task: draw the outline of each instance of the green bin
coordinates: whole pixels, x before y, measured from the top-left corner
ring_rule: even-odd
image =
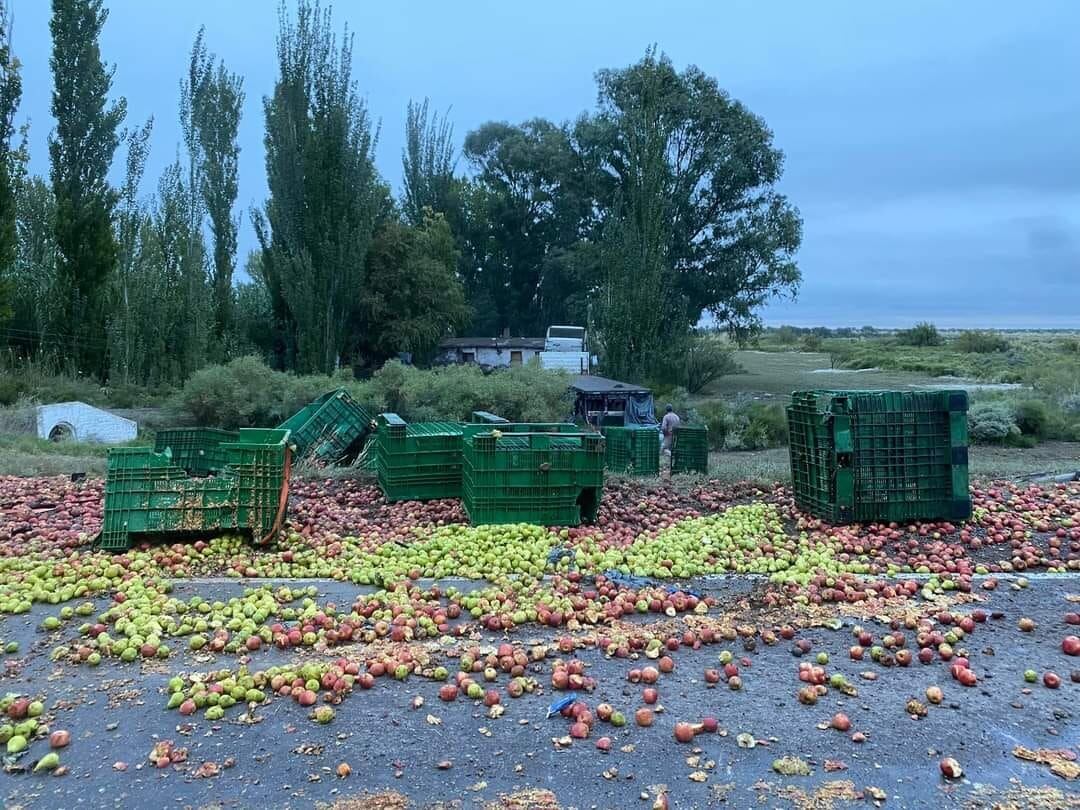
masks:
[[[279,530],[286,510],[291,459],[291,448],[288,430],[241,429],[235,441],[222,444],[226,463],[214,477],[193,477],[172,462],[171,452],[156,453],[149,448],[114,448],[109,451],[105,488],[103,524],[97,543],[101,549],[118,551],[128,549],[135,538],[174,535],[180,537],[205,536],[227,531],[248,533],[257,542],[266,542]]]
[[[815,390],[795,392],[787,411],[792,482],[798,507],[832,524],[859,521],[963,520],[971,515],[968,469],[967,394],[964,390],[922,391],[843,391]]]

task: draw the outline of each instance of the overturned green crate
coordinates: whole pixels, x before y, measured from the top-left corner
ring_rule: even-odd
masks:
[[[463,447],[462,497],[465,510],[473,524],[489,524],[525,522],[546,525],[573,526],[596,519],[603,487],[604,459],[604,439],[596,434],[576,434],[560,432],[526,433],[489,431],[466,436]]]
[[[962,390],[928,391],[839,391],[813,390],[795,392],[787,411],[793,491],[799,508],[831,523],[866,521],[961,520],[971,516],[968,469],[967,394]]]
[[[291,459],[289,431],[244,429],[239,431],[236,442],[224,443],[225,465],[215,477],[196,478],[172,463],[170,455],[156,453],[149,448],[116,448],[110,450],[106,478],[103,524],[97,547],[107,550],[126,550],[136,538],[175,535],[183,537],[204,536],[226,531],[236,531],[249,534],[255,542],[265,542],[278,532],[286,510]]]
[[[708,432],[706,426],[694,425],[680,425],[673,430],[672,445],[671,470],[672,474],[693,472],[708,475]]]
[[[239,436],[238,432],[214,428],[192,427],[194,428],[171,428],[158,431],[155,437],[154,453],[163,453],[167,451],[171,456],[172,464],[193,475],[203,476],[219,472],[226,465],[226,452],[223,445],[228,442],[236,441]]]
[[[603,429],[605,440],[605,465],[609,472],[637,476],[655,476],[659,474],[660,438],[658,431],[655,427],[630,427],[608,426]]]
[[[325,394],[306,406],[280,425],[278,429],[289,430],[295,450],[297,460],[312,460],[329,464],[336,462],[345,457],[370,430],[371,416],[343,388]]]

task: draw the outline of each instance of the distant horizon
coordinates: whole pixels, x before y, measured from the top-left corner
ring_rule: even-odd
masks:
[[[896,330],[907,329],[923,321],[928,321],[941,331],[955,331],[978,330],[1008,332],[1013,331],[1038,332],[1080,332],[1080,322],[1074,322],[1069,325],[1019,325],[989,325],[984,322],[955,323],[951,326],[949,322],[939,321],[929,318],[924,318],[890,325],[870,322],[854,323],[834,323],[815,321],[801,321],[797,319],[766,319],[765,328],[779,328],[785,326],[805,329],[818,327],[832,329],[859,329],[867,325],[880,330]]]

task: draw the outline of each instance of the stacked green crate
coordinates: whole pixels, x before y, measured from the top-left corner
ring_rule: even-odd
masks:
[[[697,472],[704,475],[708,475],[708,433],[706,427],[697,425],[680,425],[674,428],[672,446],[671,473]]]
[[[526,522],[544,525],[574,526],[595,520],[603,487],[604,441],[600,435],[553,431],[541,433],[489,431],[482,433],[471,433],[465,437],[463,448],[462,496],[465,509],[473,524],[489,524]]]
[[[943,519],[966,519],[971,511],[968,477],[967,393],[962,390],[930,391],[812,391],[795,392],[787,411],[793,488],[798,507],[834,524],[855,521],[901,521]]]
[[[172,462],[170,455],[155,453],[149,448],[113,448],[109,453],[106,478],[103,526],[98,542],[100,549],[123,550],[130,547],[133,537],[175,534],[190,536],[211,534],[222,531],[244,531],[258,541],[265,541],[277,531],[285,514],[291,458],[288,430],[243,430],[238,431],[237,441],[223,444],[226,462],[217,477],[193,478]]]
[[[370,429],[371,417],[343,388],[325,394],[306,406],[280,425],[278,429],[290,430],[298,459],[312,459],[327,463],[333,463],[345,456],[352,446]]]
[[[163,453],[168,450],[172,459],[172,464],[193,475],[207,475],[221,471],[226,464],[226,453],[223,447],[225,443],[237,440],[239,434],[235,431],[210,428],[196,427],[192,428],[171,428],[158,431],[155,437],[154,453]]]
[[[656,476],[659,472],[659,458],[660,452],[659,435],[656,427],[626,427],[608,426],[604,430],[606,448],[605,457],[605,466],[611,472],[636,476]]]
[[[461,496],[461,455],[463,427],[460,423],[438,422],[406,424],[397,414],[387,413],[378,416],[375,440],[379,483],[388,501],[457,498]]]

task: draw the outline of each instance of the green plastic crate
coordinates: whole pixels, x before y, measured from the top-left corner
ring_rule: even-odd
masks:
[[[239,434],[235,431],[212,428],[195,427],[193,428],[171,428],[158,431],[155,437],[154,453],[161,453],[169,451],[173,464],[193,475],[203,476],[218,472],[223,469],[226,463],[226,454],[222,444],[237,440]]]
[[[343,458],[358,441],[370,430],[371,417],[343,388],[327,393],[312,402],[281,424],[278,429],[289,430],[296,449],[296,459],[311,459],[326,463],[333,463]]]
[[[227,461],[217,476],[206,478],[190,477],[186,471],[173,464],[170,453],[156,453],[149,448],[113,448],[109,453],[106,478],[103,524],[97,547],[107,550],[126,550],[136,537],[168,535],[193,536],[234,530],[249,533],[255,541],[265,541],[279,529],[286,510],[291,451],[288,430],[244,430],[238,432],[237,441],[222,444]]]
[[[695,425],[678,425],[673,432],[671,466],[672,474],[691,472],[696,472],[704,475],[708,475],[708,435],[706,427]]]
[[[499,424],[509,422],[504,418],[486,411],[473,411],[471,415],[471,422],[475,424]]]
[[[397,414],[385,413],[378,416],[375,440],[376,463],[378,482],[387,500],[391,501],[457,498],[461,497],[461,461],[462,425],[457,423],[405,423]]]
[[[655,476],[659,474],[660,439],[657,429],[652,428],[610,426],[604,428],[605,444],[605,466],[611,472],[636,476]]]
[[[527,522],[536,524],[573,526],[595,520],[603,487],[604,439],[596,434],[573,434],[560,432],[496,434],[489,431],[467,436],[463,448],[462,496],[465,510],[474,524]]]
[[[811,391],[795,392],[787,410],[792,481],[796,502],[801,509],[832,523],[864,521],[962,520],[971,515],[968,468],[967,395],[963,390],[927,391]]]

